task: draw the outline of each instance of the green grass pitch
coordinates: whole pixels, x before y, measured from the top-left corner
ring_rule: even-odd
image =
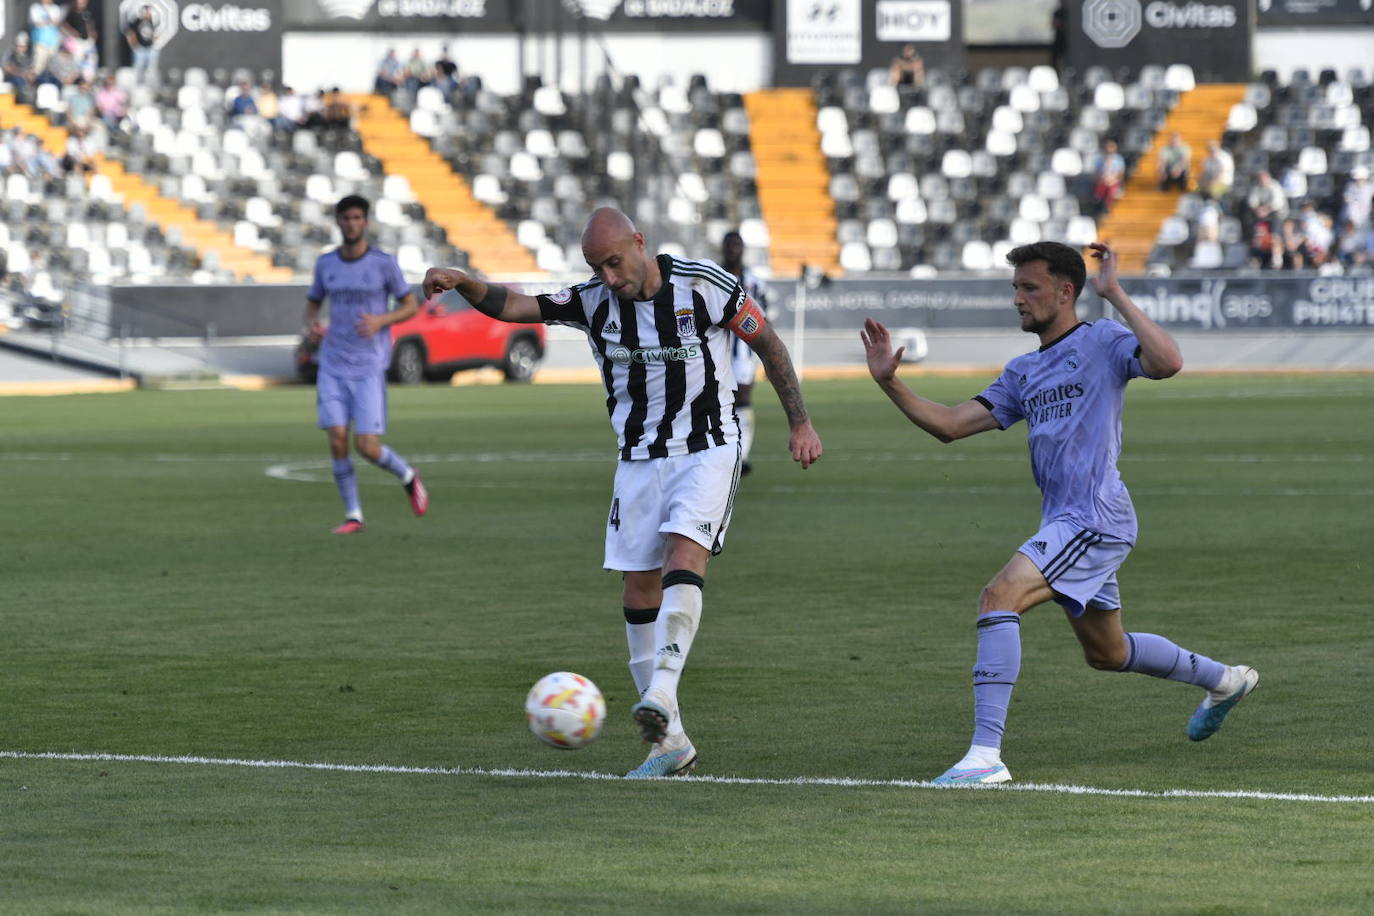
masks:
[[[361,537],[330,537],[341,515],[309,389],[11,398],[0,404],[4,597],[0,628],[0,752],[194,756],[410,767],[624,772],[643,758],[631,724],[618,577],[599,569],[614,455],[601,392],[585,385],[392,389],[390,445],[422,466],[434,500],[430,516],[414,520],[394,479],[359,462],[368,529]],[[1085,796],[1046,792],[936,790],[917,786],[604,781],[429,772],[353,772],[0,756],[0,912],[508,912],[1353,913],[1374,911],[1374,804],[1253,798]],[[1141,517],[1141,539],[1121,575],[1127,628],[1163,633],[1191,649],[1260,668],[1264,682],[1211,741],[1193,744],[1183,730],[1199,693],[1180,684],[1087,669],[1057,608],[1031,611],[1004,755],[1019,783],[1329,796],[1374,796],[1369,706],[1374,530],[1374,377],[1192,377],[1130,386],[1122,470]],[[727,549],[709,571],[703,622],[682,687],[685,716],[707,776],[927,780],[959,758],[970,734],[973,616],[979,590],[1039,520],[1021,429],[943,446],[911,427],[869,382],[806,385],[826,457],[804,474],[787,459],[782,415],[764,384],[754,474],[742,483]],[[554,752],[528,734],[520,708],[530,683],[556,669],[579,670],[603,687],[610,711],[603,737],[582,752]],[[945,403],[971,396],[984,380],[925,378],[913,384]]]

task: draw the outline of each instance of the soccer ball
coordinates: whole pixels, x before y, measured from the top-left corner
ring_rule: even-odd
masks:
[[[532,688],[526,698],[525,709],[529,727],[536,737],[548,744],[561,749],[577,749],[593,741],[600,732],[605,716],[605,703],[601,692],[593,682],[584,676],[569,672],[555,672],[540,679]]]

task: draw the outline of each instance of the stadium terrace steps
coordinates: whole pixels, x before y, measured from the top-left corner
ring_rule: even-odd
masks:
[[[468,253],[470,266],[488,276],[539,273],[539,268],[531,252],[520,244],[509,226],[486,205],[474,198],[468,181],[460,175],[421,137],[411,130],[408,119],[392,107],[385,97],[356,93],[348,98],[358,112],[356,127],[366,152],[380,161],[386,174],[404,175],[429,220],[444,229],[450,244]]]
[[[1191,149],[1190,185],[1195,187],[1208,141],[1221,139],[1232,106],[1242,101],[1245,90],[1244,84],[1211,84],[1199,86],[1183,95],[1155,136],[1151,147],[1137,162],[1127,182],[1124,194],[1099,224],[1099,237],[1112,243],[1117,249],[1122,271],[1138,273],[1143,271],[1163,221],[1176,212],[1181,190],[1160,191],[1158,172],[1159,152],[1175,131]]]
[[[180,231],[183,245],[195,249],[201,257],[213,252],[222,269],[230,271],[239,279],[250,279],[260,282],[287,282],[294,276],[291,270],[274,266],[270,258],[234,243],[232,235],[213,223],[199,218],[191,208],[175,200],[162,196],[156,188],[124,169],[122,164],[103,155],[96,156],[98,172],[110,179],[114,193],[122,196],[125,207],[137,202],[144,207],[148,218],[162,227],[165,236],[173,227]],[[68,134],[67,129],[51,125],[46,118],[30,110],[11,95],[0,95],[0,126],[17,127],[36,136],[53,155],[60,158],[64,154]]]
[[[829,195],[829,173],[820,150],[820,136],[816,126],[817,111],[813,93],[806,89],[771,89],[746,94],[744,100],[750,123],[750,142],[757,166],[756,182],[762,215],[769,227],[771,268],[775,276],[795,276],[803,265],[820,268],[831,275],[840,273],[834,204]]]

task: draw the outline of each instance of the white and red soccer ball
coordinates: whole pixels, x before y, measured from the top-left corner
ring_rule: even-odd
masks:
[[[536,737],[554,747],[562,749],[576,749],[585,746],[599,735],[605,716],[605,701],[599,689],[589,678],[570,672],[554,672],[540,679],[533,687],[527,696],[525,707],[529,727]]]

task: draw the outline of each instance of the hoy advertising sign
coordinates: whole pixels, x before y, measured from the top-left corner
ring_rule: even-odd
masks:
[[[1252,0],[1085,0],[1067,5],[1069,20],[1069,64],[1080,71],[1089,66],[1102,66],[1115,70],[1124,66],[1134,72],[1146,65],[1188,64],[1200,82],[1244,82],[1251,77],[1251,45],[1254,17]]]
[[[912,44],[927,67],[957,70],[964,66],[962,0],[775,0],[773,5],[774,81],[779,85],[809,85],[816,74],[830,70],[852,69],[864,72],[874,69],[886,69],[905,45]]]

